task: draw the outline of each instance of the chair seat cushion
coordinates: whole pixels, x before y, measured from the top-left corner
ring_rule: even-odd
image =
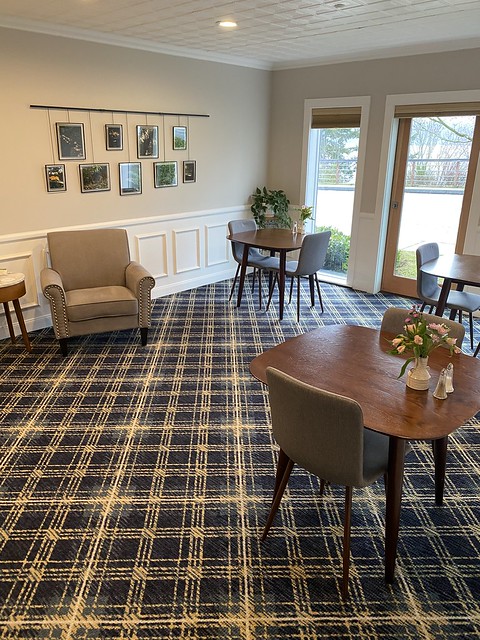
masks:
[[[68,319],[72,322],[76,322],[106,317],[126,316],[138,314],[138,300],[128,288],[121,286],[108,286],[106,287],[99,287],[73,290],[66,292],[66,300]]]

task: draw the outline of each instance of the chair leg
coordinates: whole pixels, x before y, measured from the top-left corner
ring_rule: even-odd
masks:
[[[289,299],[288,304],[290,304],[291,303],[293,287],[294,277],[292,276],[290,280],[290,286]]]
[[[146,327],[142,327],[140,328],[141,336],[141,342],[142,346],[145,346],[147,343],[148,332],[148,328]]]
[[[351,519],[352,495],[352,486],[347,486],[345,492],[345,503],[344,526],[343,555],[343,572],[342,595],[343,599],[348,598],[348,581],[349,575],[350,553],[350,541]]]
[[[470,337],[471,349],[473,350],[474,347],[473,342],[473,313],[469,313],[469,319]]]
[[[258,269],[258,279],[259,299],[259,309],[262,309],[262,280],[261,282],[262,270],[260,269]]]
[[[276,492],[264,530],[262,534],[262,540],[265,540],[274,518],[278,510],[279,505],[286,487],[289,478],[294,465],[294,461],[288,458],[288,461],[284,471],[282,479],[278,488]]]
[[[480,342],[479,342],[474,353],[474,356],[472,357],[476,357],[478,354],[480,350]]]
[[[297,281],[297,324],[300,320],[300,288],[301,290],[300,283],[300,278],[298,275],[296,279]]]
[[[321,309],[322,313],[324,312],[323,302],[321,292],[320,286],[317,274],[316,272],[314,275],[318,295]]]
[[[238,263],[233,283],[231,289],[229,297],[229,301],[231,300],[234,290],[237,280],[241,265],[239,264]]]
[[[314,278],[313,274],[308,276],[309,282],[309,286],[311,301],[311,307],[315,307],[315,297],[314,282]]]
[[[277,281],[277,273],[275,273],[275,275],[272,281],[269,292],[269,296],[267,305],[266,310],[267,312],[269,309],[269,308],[273,294],[274,288]]]
[[[60,338],[59,341],[60,349],[63,357],[66,357],[68,354],[68,345],[67,338]]]
[[[320,495],[323,495],[326,483],[324,479],[320,479]]]

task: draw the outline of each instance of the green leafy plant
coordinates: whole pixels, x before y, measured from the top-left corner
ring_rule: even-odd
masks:
[[[299,213],[299,218],[303,223],[307,220],[312,218],[313,214],[313,208],[312,206],[302,205],[300,208],[296,209]]]
[[[346,273],[348,269],[348,264],[350,244],[350,237],[334,227],[328,226],[321,226],[316,228],[316,232],[331,231],[331,235],[323,268],[326,270],[335,272]]]
[[[251,197],[252,202],[251,211],[258,227],[263,229],[267,224],[267,210],[273,212],[273,218],[269,221],[269,225],[279,228],[290,228],[292,220],[289,214],[289,206],[290,202],[283,190],[267,190],[266,187],[260,188],[257,187],[255,192]]]

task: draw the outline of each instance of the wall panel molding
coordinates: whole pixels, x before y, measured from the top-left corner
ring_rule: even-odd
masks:
[[[229,207],[229,208],[126,220],[116,220],[109,223],[66,227],[33,231],[29,233],[11,234],[0,237],[0,265],[12,272],[25,272],[27,293],[20,301],[28,332],[51,326],[50,307],[41,290],[40,273],[45,264],[45,253],[47,246],[47,232],[70,229],[125,228],[128,234],[132,258],[145,266],[155,279],[156,284],[152,292],[154,298],[232,278],[236,268],[227,239],[229,220],[251,217],[247,206]],[[0,340],[9,336],[4,315],[0,313]]]

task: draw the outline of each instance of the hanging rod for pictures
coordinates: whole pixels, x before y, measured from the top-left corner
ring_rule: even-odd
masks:
[[[162,112],[139,110],[115,109],[93,108],[59,106],[47,105],[30,105],[30,109],[41,109],[54,110],[75,111],[92,112],[109,113],[118,113],[129,114],[146,115],[169,116],[203,117],[206,118],[211,117],[207,114],[186,113],[166,112]]]

